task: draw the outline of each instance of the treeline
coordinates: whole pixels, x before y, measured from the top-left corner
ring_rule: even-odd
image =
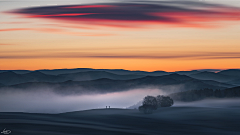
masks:
[[[146,114],[152,113],[155,109],[156,110],[161,107],[169,107],[173,105],[174,103],[173,98],[172,100],[169,96],[159,95],[155,97],[153,96],[147,96],[143,99],[142,106],[138,106],[140,107],[138,108],[140,112],[144,112]]]
[[[204,99],[209,98],[239,98],[240,96],[240,87],[235,87],[233,88],[232,88],[221,90],[206,89],[196,90],[187,91],[176,93],[171,94],[169,95],[173,100],[178,101],[185,101],[183,102],[195,101]]]

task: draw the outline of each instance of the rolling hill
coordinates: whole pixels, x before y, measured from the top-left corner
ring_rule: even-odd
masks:
[[[236,79],[228,82],[226,83],[231,84],[235,85],[240,86],[240,78],[238,79]]]
[[[31,78],[25,77],[20,74],[16,74],[15,72],[11,71],[6,71],[8,72],[4,72],[0,73],[0,83],[4,84],[5,85],[10,85],[23,83],[27,82],[31,82]]]
[[[19,84],[8,86],[8,88],[12,88],[26,90],[43,90],[50,89],[57,93],[62,94],[74,94],[95,93],[104,93],[121,91],[125,91],[135,89],[151,89],[153,88],[160,89],[168,93],[171,93],[196,89],[202,89],[206,88],[217,89],[223,89],[227,88],[228,85],[223,86],[219,86],[219,83],[214,83],[218,85],[212,85],[211,82],[198,80],[187,76],[185,75],[180,75],[175,73],[173,74],[162,76],[148,76],[140,78],[127,80],[116,80],[105,78],[98,79],[94,80],[84,81],[73,81],[69,80],[69,81],[55,83],[45,82],[31,82]]]
[[[116,80],[126,80],[138,78],[145,77],[142,75],[133,75],[135,74],[127,75],[120,75],[111,73],[104,71],[88,71],[84,72],[79,72],[75,73],[63,74],[58,75],[58,77],[63,78],[66,80],[80,81],[93,80],[99,79],[102,78],[106,78]]]
[[[239,77],[227,75],[217,73],[204,71],[205,72],[196,73],[198,74],[193,74],[189,75],[190,77],[201,80],[212,80],[220,82],[228,82],[238,78]]]
[[[235,76],[240,77],[240,69],[227,69],[229,70],[224,70],[217,73],[219,74],[232,76]]]
[[[236,86],[238,87],[229,88],[222,90],[205,89],[201,90],[195,90],[180,92],[175,93],[168,95],[175,101],[180,101],[189,102],[194,101],[201,100],[209,98],[216,98],[220,99],[227,98],[240,98],[240,86]]]

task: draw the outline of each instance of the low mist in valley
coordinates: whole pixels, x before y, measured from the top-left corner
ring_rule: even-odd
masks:
[[[158,89],[147,88],[145,89],[135,89],[127,91],[121,92],[115,92],[103,94],[97,94],[75,95],[62,95],[54,93],[51,89],[45,89],[36,91],[30,90],[25,91],[16,89],[12,90],[0,91],[0,112],[19,112],[42,113],[61,113],[66,112],[83,110],[90,109],[104,108],[109,105],[112,108],[125,108],[138,102],[143,99],[147,95],[153,95],[166,94]]]
[[[198,101],[188,102],[181,102],[179,101],[174,103],[173,107],[205,107],[222,108],[229,108],[240,107],[240,98],[233,98],[225,99],[213,98],[211,99],[206,99]]]
[[[43,89],[33,90],[11,89],[3,90],[0,93],[0,112],[18,112],[41,113],[59,113],[92,109],[102,108],[106,108],[106,106],[113,108],[126,108],[133,105],[132,109],[138,108],[140,102],[145,96],[150,95],[154,96],[161,95],[167,95],[172,91],[166,92],[166,90],[162,90],[154,88],[150,88],[134,89],[126,91],[118,92],[111,92],[102,94],[98,93],[92,94],[87,93],[79,95],[80,94],[62,95],[64,94],[55,93],[51,88],[47,88]],[[220,99],[216,98],[214,99],[207,99],[198,101],[190,102],[185,102],[175,101],[173,107],[234,107],[240,107],[239,102],[240,104],[240,99]]]

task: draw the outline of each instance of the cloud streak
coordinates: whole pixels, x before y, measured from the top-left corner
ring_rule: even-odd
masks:
[[[0,29],[0,32],[15,31],[18,31],[31,30],[30,28],[10,28],[8,29]]]
[[[10,13],[21,14],[29,18],[38,18],[53,19],[68,22],[97,25],[103,26],[120,27],[140,27],[152,25],[159,25],[164,24],[171,25],[175,25],[179,27],[208,27],[209,25],[205,23],[220,21],[239,21],[240,8],[233,7],[215,4],[211,4],[200,2],[193,2],[187,1],[183,2],[175,1],[139,1],[141,2],[113,3],[100,4],[82,5],[76,5],[54,6],[27,8],[26,8],[13,11]]]
[[[7,46],[11,45],[10,46],[14,44],[11,44],[0,43],[0,46]]]
[[[14,31],[12,32],[17,31],[33,31],[44,32],[48,33],[63,34],[67,35],[80,36],[97,36],[95,37],[100,36],[112,36],[115,34],[101,33],[95,33],[91,32],[93,33],[87,32],[77,32],[67,31],[63,29],[49,28],[10,28],[8,29],[0,29],[0,32],[9,32]]]
[[[5,54],[0,55],[0,59],[22,59],[41,58],[66,58],[64,59],[73,58],[92,58],[97,59],[95,58],[102,59],[179,59],[192,60],[211,59],[240,59],[240,52],[199,52],[185,53],[173,54],[175,53],[163,54],[155,54],[157,55],[151,54],[134,54],[114,54],[100,53],[96,53],[76,52],[54,52],[56,53],[50,52],[52,53],[44,52],[45,53],[40,52],[36,52],[33,54],[25,54],[27,53],[21,54],[17,54],[13,55]]]

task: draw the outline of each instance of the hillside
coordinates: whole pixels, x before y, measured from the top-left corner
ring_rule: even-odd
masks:
[[[169,96],[175,100],[173,101],[185,101],[185,102],[201,100],[209,98],[240,98],[240,86],[236,87],[235,87],[222,90],[205,89],[199,90],[194,90],[181,92],[170,94]]]
[[[12,113],[0,113],[0,125],[6,126],[6,130],[11,130],[13,135],[15,134],[20,135],[41,135],[45,134],[50,135],[74,135],[78,134],[89,135],[169,135],[204,135],[202,134],[211,135],[209,134],[218,135],[239,135],[240,131],[238,126],[240,123],[240,119],[239,108],[231,108],[187,107],[170,107],[166,108],[160,108],[152,114],[146,115],[140,112],[136,109],[119,109],[115,108],[109,109],[96,109],[81,111],[79,111],[57,114],[29,113],[16,112]]]
[[[57,93],[62,94],[73,94],[94,93],[105,93],[110,92],[125,91],[135,89],[160,89],[168,93],[171,93],[196,89],[202,89],[206,88],[215,89],[224,89],[228,87],[219,86],[217,82],[216,84],[218,85],[211,85],[211,80],[208,84],[207,82],[209,81],[204,81],[204,82],[200,80],[194,79],[185,75],[179,75],[175,73],[173,74],[161,76],[148,76],[140,78],[127,80],[114,80],[106,78],[96,79],[97,80],[81,81],[73,81],[69,80],[69,81],[55,83],[45,82],[31,82],[13,85],[7,87],[7,89],[12,88],[26,90],[33,90],[50,89]],[[3,87],[2,90],[4,89]]]
[[[219,74],[232,76],[235,76],[240,77],[240,69],[227,69],[229,70],[224,70],[217,73]]]
[[[10,85],[23,83],[27,82],[31,82],[31,78],[22,76],[21,74],[16,74],[15,72],[11,71],[6,71],[8,72],[4,72],[0,73],[0,83],[4,84],[5,85]]]
[[[188,76],[192,77],[196,79],[205,80],[212,80],[220,82],[228,82],[238,78],[239,77],[227,75],[215,73],[213,72],[209,72],[205,71],[203,72],[198,73],[196,74],[192,74]]]
[[[63,78],[65,78],[65,80],[82,81],[90,80],[94,80],[102,78],[106,78],[116,80],[126,80],[138,78],[145,77],[142,75],[133,75],[135,74],[127,75],[120,75],[111,73],[104,71],[87,71],[85,72],[79,72],[75,73],[63,74],[58,75],[58,77]]]

